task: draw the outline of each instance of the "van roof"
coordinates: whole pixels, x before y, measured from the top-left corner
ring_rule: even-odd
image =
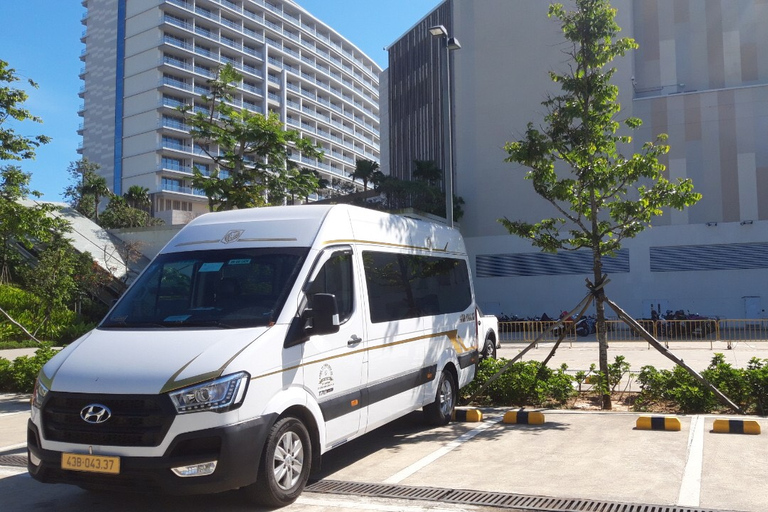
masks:
[[[306,205],[263,207],[212,213],[199,216],[182,229],[166,246],[162,252],[175,252],[196,249],[208,249],[223,248],[222,244],[236,244],[229,247],[244,246],[265,246],[305,247],[341,242],[357,242],[459,253],[465,253],[464,243],[458,231],[441,224],[344,204],[332,205]]]

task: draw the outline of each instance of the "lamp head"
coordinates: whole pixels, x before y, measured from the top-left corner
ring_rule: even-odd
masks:
[[[443,37],[448,35],[448,33],[446,29],[443,25],[436,25],[438,26],[433,26],[428,29],[431,35],[435,37]]]
[[[457,38],[453,37],[448,38],[447,46],[448,50],[456,50],[461,49],[461,46]]]

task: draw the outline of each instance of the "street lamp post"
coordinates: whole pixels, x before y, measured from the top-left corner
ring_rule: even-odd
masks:
[[[453,184],[454,172],[453,165],[451,93],[450,52],[461,48],[459,41],[455,38],[449,36],[445,26],[438,25],[429,28],[430,34],[434,37],[440,38],[442,45],[445,49],[445,65],[443,69],[442,83],[441,87],[443,91],[443,146],[445,167],[444,171],[445,181],[446,209],[446,221],[449,227],[453,227]]]

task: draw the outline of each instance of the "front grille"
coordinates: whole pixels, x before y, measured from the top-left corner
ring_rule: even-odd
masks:
[[[114,446],[159,446],[173,421],[175,410],[168,395],[100,395],[50,392],[43,407],[43,433],[47,440],[79,444]],[[102,404],[111,410],[111,417],[102,424],[91,424],[84,421],[80,415],[82,408],[92,404]]]

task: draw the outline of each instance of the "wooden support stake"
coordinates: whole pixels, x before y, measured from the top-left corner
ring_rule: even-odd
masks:
[[[744,411],[702,376],[685,363],[684,361],[673,354],[641,326],[638,322],[612,301],[605,297],[604,300],[616,313],[618,317],[632,328],[663,355],[688,371],[695,379],[704,385],[713,392],[720,402],[736,411],[740,414],[745,414]]]

